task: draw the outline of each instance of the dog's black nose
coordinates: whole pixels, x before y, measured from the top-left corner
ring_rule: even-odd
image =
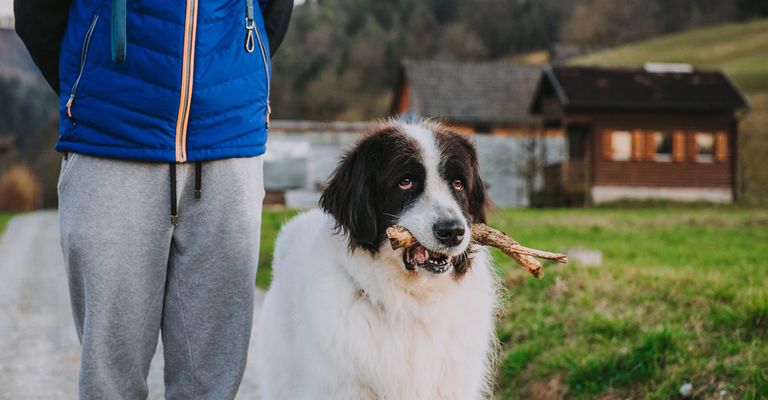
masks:
[[[447,221],[443,221],[436,223],[433,227],[434,234],[438,241],[444,245],[449,246],[457,246],[463,239],[465,232],[464,224],[457,220],[449,220]]]

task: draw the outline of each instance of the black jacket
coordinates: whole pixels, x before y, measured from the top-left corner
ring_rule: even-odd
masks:
[[[70,4],[70,0],[14,0],[15,30],[25,44],[33,59],[47,81],[54,90],[59,94],[59,77],[58,72],[61,41],[66,27]],[[286,34],[293,8],[294,0],[269,0],[263,14],[272,57],[276,53]]]

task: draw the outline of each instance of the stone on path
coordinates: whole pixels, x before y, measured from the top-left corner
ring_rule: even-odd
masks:
[[[601,250],[578,247],[563,249],[563,253],[567,255],[569,261],[577,265],[591,267],[597,267],[601,265],[603,260],[603,255]]]

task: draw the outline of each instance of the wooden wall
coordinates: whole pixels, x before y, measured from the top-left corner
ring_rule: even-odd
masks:
[[[715,115],[623,114],[606,114],[568,115],[569,123],[578,121],[582,123],[588,122],[592,126],[593,138],[590,154],[592,185],[678,187],[724,187],[733,188],[733,161],[735,154],[735,141],[732,129],[733,116],[729,114]],[[633,143],[638,145],[649,144],[644,151],[633,151],[632,161],[618,161],[610,160],[603,135],[614,130],[630,131],[633,135]],[[716,156],[714,162],[698,162],[695,157],[694,132],[721,132],[720,139],[716,134],[716,141],[720,141],[720,149],[723,149],[723,136],[727,142],[727,154],[719,154],[716,146]],[[648,132],[659,131],[673,134],[673,156],[671,161],[654,161],[648,154],[652,145]],[[681,143],[685,144],[683,148],[679,147]]]

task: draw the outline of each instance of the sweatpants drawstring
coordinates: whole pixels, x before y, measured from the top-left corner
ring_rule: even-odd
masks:
[[[194,197],[197,201],[201,198],[202,192],[202,162],[198,161],[195,164],[195,184]]]
[[[171,224],[175,226],[178,220],[177,207],[176,179],[176,163],[170,163],[170,204],[171,208],[170,212]]]
[[[170,214],[171,224],[175,226],[178,222],[177,197],[177,191],[176,187],[177,181],[177,168],[176,163],[170,163]],[[202,162],[198,161],[195,164],[195,175],[194,200],[200,200],[202,195]]]

